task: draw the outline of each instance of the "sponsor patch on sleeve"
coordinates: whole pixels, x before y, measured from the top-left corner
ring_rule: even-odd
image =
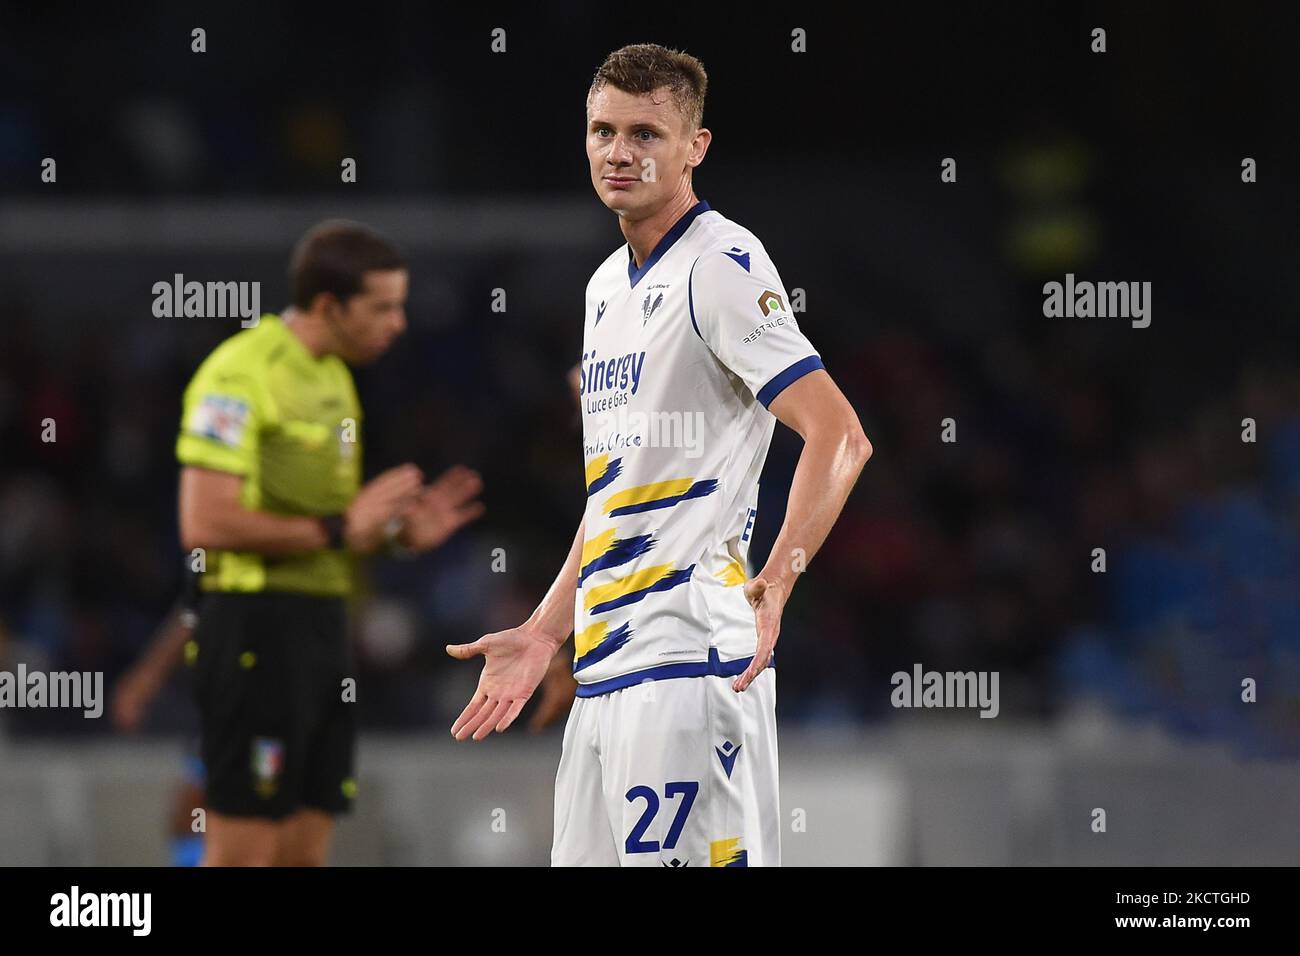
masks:
[[[204,396],[192,411],[187,430],[192,434],[215,440],[233,448],[240,447],[249,416],[250,407],[246,401],[235,397],[209,394]]]

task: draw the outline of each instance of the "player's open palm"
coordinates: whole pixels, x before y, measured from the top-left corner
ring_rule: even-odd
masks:
[[[471,643],[446,646],[447,654],[462,661],[482,655],[484,663],[475,695],[453,724],[451,731],[456,740],[463,740],[472,735],[476,741],[486,738],[492,731],[503,732],[513,723],[545,675],[556,650],[553,640],[538,630],[524,626],[486,635]]]
[[[754,610],[757,635],[757,650],[749,666],[733,683],[733,689],[738,692],[746,690],[755,678],[766,668],[777,642],[786,595],[784,587],[776,582],[760,577],[747,581],[744,587],[745,596]]]

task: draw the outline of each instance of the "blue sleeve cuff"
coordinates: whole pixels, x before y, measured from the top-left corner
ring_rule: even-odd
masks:
[[[805,375],[813,371],[825,368],[819,355],[811,355],[794,363],[775,376],[765,385],[760,389],[756,397],[766,408],[787,387]]]

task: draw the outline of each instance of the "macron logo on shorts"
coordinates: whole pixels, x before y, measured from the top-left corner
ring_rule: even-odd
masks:
[[[741,748],[739,745],[733,745],[730,741],[726,741],[721,748],[714,748],[717,754],[728,779],[731,777],[735,762]]]

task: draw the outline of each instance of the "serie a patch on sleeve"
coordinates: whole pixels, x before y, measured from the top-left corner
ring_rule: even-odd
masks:
[[[230,396],[209,394],[202,397],[191,413],[187,429],[192,434],[215,440],[231,447],[239,447],[249,418],[249,404],[244,400]]]

